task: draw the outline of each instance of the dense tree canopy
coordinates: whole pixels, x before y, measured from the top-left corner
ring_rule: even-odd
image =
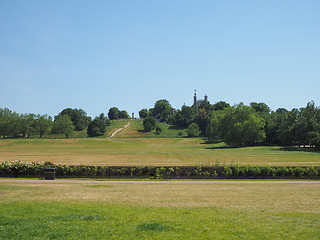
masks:
[[[36,116],[35,121],[35,132],[38,133],[40,138],[42,138],[44,134],[46,134],[50,129],[52,125],[52,118],[46,114],[42,115],[40,115],[40,114]]]
[[[212,120],[209,124],[207,134],[209,139],[213,140],[220,139],[226,143],[231,145],[240,146],[253,144],[261,142],[265,139],[265,134],[264,129],[265,123],[264,119],[257,114],[254,109],[243,104],[240,104],[233,107],[230,107],[223,110],[217,112],[213,115]]]
[[[146,116],[148,117],[144,118],[143,122],[144,130],[145,132],[149,132],[156,128],[156,120],[151,116]]]
[[[186,106],[182,108],[181,111],[178,111],[175,116],[175,121],[176,125],[180,128],[185,128],[189,126],[193,121],[194,123],[195,117],[195,112],[194,108]]]
[[[111,109],[110,107],[108,114],[108,118],[111,120],[117,119],[119,118],[120,110],[116,107],[112,107]]]
[[[75,127],[74,127],[73,123],[68,115],[58,115],[55,119],[53,125],[53,131],[56,133],[61,133],[65,134],[66,138],[70,137],[69,136],[73,131]]]
[[[213,105],[213,110],[215,111],[224,110],[226,108],[230,107],[230,104],[227,103],[223,101],[220,101],[214,104]]]
[[[129,119],[130,117],[128,113],[126,112],[128,111],[123,110],[121,112],[120,110],[118,117],[121,119]]]
[[[60,114],[58,115],[65,115],[69,116],[69,117],[72,122],[74,126],[76,131],[81,131],[85,129],[88,125],[92,118],[88,117],[85,111],[81,109],[75,109],[67,108],[63,110],[62,110]]]
[[[153,117],[157,119],[162,122],[169,122],[169,116],[173,113],[171,112],[172,108],[168,100],[162,99],[163,100],[158,100],[155,104],[153,109],[151,110]]]
[[[104,118],[104,116],[100,115],[100,117],[97,117],[92,120],[89,124],[87,129],[87,133],[89,137],[94,137],[103,135],[106,131],[106,126],[110,125],[110,124],[109,120]]]
[[[144,118],[148,116],[148,110],[146,109],[141,109],[139,112],[139,117],[143,119]]]

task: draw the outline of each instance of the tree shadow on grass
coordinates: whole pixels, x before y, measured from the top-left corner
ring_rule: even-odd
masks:
[[[273,149],[271,150],[278,151],[290,151],[303,152],[307,152],[320,153],[320,149],[312,147],[304,147],[306,148],[295,146],[281,146],[277,149]]]

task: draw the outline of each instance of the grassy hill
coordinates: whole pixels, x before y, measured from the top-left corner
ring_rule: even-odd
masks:
[[[162,132],[158,135],[156,135],[155,130],[154,130],[150,132],[144,132],[143,124],[143,120],[138,119],[136,120],[131,120],[130,123],[129,127],[118,133],[115,137],[118,138],[181,138],[187,136],[185,128],[181,130],[177,129],[173,126],[167,124],[161,123],[157,123],[157,124],[162,130]]]

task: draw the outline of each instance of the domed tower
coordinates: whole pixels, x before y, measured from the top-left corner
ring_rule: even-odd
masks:
[[[207,103],[208,101],[208,96],[206,95],[205,94],[204,99]]]
[[[196,91],[195,89],[194,98],[194,102],[193,106],[196,107],[197,107],[197,96]]]

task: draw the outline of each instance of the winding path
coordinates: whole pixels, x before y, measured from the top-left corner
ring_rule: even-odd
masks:
[[[129,120],[128,124],[121,128],[117,130],[113,133],[111,134],[110,138],[115,137],[113,136],[122,130],[126,128],[130,125],[130,121]]]

